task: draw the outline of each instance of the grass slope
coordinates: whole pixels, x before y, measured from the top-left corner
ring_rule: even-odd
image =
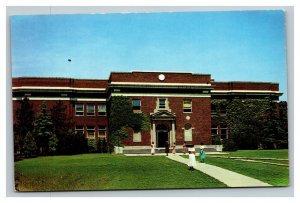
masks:
[[[279,166],[261,163],[245,162],[238,160],[222,158],[213,158],[208,155],[204,163],[211,164],[217,166],[239,173],[262,181],[270,184],[274,186],[289,186],[289,167],[285,166]],[[251,159],[260,158],[269,158],[288,159],[288,150],[240,150],[236,152],[232,152],[223,156],[230,157],[243,157]],[[280,161],[268,160],[265,162],[280,163],[288,163],[288,161]],[[200,161],[200,157],[197,157],[197,160]]]
[[[159,189],[182,188],[206,188],[227,187],[224,184],[198,171],[191,171],[187,170],[187,166],[170,160],[165,157],[128,157],[121,155],[92,154],[87,155],[63,156],[45,157],[25,160],[15,163],[16,190],[21,191],[59,191],[82,190],[111,190],[134,189]]]

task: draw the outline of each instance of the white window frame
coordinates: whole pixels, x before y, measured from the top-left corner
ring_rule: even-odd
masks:
[[[98,104],[98,116],[106,116],[106,104]],[[103,112],[102,110],[101,112],[101,110],[100,106],[104,106],[105,107]]]
[[[158,98],[158,109],[162,110],[163,109],[167,109],[167,98]],[[162,100],[166,101],[164,102],[164,106],[162,109],[160,102]]]
[[[141,136],[142,138],[141,134],[141,131],[133,131],[133,142],[141,142],[142,141]]]
[[[84,130],[84,126],[82,125],[77,125],[76,124],[75,129],[76,134],[79,134],[81,131],[83,135],[85,134]]]
[[[98,126],[98,138],[106,138],[106,126]],[[104,135],[100,135],[100,132],[103,132],[104,130]]]
[[[183,131],[184,129],[184,141],[190,142],[188,141],[193,141],[192,130],[194,129],[191,124],[189,125],[191,125],[189,129],[186,129],[186,126],[184,126]],[[184,124],[186,125],[188,124]]]
[[[216,130],[216,134],[212,134],[212,131],[211,134],[212,135],[219,135],[218,128],[216,126],[215,128],[211,128],[211,131],[214,130]]]
[[[221,130],[226,130],[226,135],[225,133],[226,137],[227,140],[228,136],[228,128],[226,127],[227,128],[221,127],[220,130],[220,135],[219,133],[220,136],[225,135],[221,133],[223,131]],[[222,137],[222,139],[223,139],[223,138]]]
[[[87,126],[86,137],[89,139],[95,139],[95,126]],[[93,131],[93,136],[90,136],[89,131]]]
[[[86,115],[89,116],[95,116],[95,105],[93,104],[87,104],[86,111]],[[93,106],[93,114],[89,114],[92,112],[89,112],[89,106]]]
[[[75,116],[84,116],[85,105],[83,104],[75,104]],[[82,106],[82,110],[78,111],[77,106]],[[78,114],[79,113],[81,114]]]
[[[183,112],[186,113],[192,113],[192,100],[190,99],[184,99],[183,102]],[[189,101],[191,103],[189,104],[188,105],[191,105],[187,107],[187,103],[186,105],[185,103],[187,101]]]
[[[141,112],[141,100],[139,99],[132,99],[132,104],[133,112],[136,113]],[[134,106],[134,101],[138,101],[139,103],[139,105],[138,106]],[[139,107],[139,109],[134,109],[134,107]]]

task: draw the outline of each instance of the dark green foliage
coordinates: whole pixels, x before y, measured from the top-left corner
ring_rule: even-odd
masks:
[[[36,155],[36,152],[37,148],[35,140],[31,132],[28,132],[25,137],[24,140],[24,144],[22,150],[22,154],[26,157],[31,157]]]
[[[69,129],[72,129],[72,123],[71,119],[67,117],[66,111],[67,107],[68,106],[64,105],[62,101],[58,101],[52,108],[50,111],[51,111],[51,117],[53,125],[53,130],[58,140],[56,153],[59,154],[63,154],[67,153],[63,150],[65,147],[65,145],[69,145],[70,143],[67,142],[67,136]]]
[[[131,136],[128,133],[127,129],[131,129],[139,131],[144,131],[149,130],[149,127],[150,123],[149,118],[146,114],[140,113],[134,113],[133,110],[131,103],[128,97],[117,96],[119,97],[113,97],[111,103],[110,113],[109,120],[109,144],[110,152],[113,148],[113,146],[121,146],[122,140]]]
[[[107,153],[107,144],[105,140],[103,139],[99,139],[97,142],[97,152],[102,153]]]
[[[55,134],[53,133],[51,137],[49,139],[49,152],[51,155],[55,155],[57,150],[58,142],[58,140]]]
[[[212,144],[215,145],[221,145],[222,143],[220,137],[221,136],[213,136],[212,139]]]
[[[284,128],[284,124],[286,119],[284,117],[280,118],[280,109],[277,103],[275,103],[268,99],[235,99],[228,103],[226,117],[230,131],[229,138],[232,140],[225,144],[230,146],[232,145],[228,143],[234,142],[239,149],[256,149],[262,146],[265,148],[278,148],[278,143],[287,143],[287,129]],[[283,109],[282,113],[286,115]]]
[[[38,114],[38,116],[34,123],[33,135],[34,135],[40,155],[48,155],[49,151],[49,140],[50,138],[53,134],[53,125],[50,113],[47,112],[47,106],[45,102],[43,102],[40,106],[40,110]]]
[[[67,143],[69,143],[63,146],[62,147],[60,154],[68,155],[79,154],[87,153],[89,148],[88,145],[88,141],[85,135],[83,134],[76,134],[73,130],[69,129],[65,137],[63,139],[65,140],[62,142]]]
[[[246,100],[235,99],[230,102],[227,107],[227,117],[228,125],[230,129],[230,138],[233,139],[239,149],[256,149],[260,141],[264,136],[262,130],[264,122],[264,116],[266,112],[270,105],[269,100],[264,100],[244,99]]]
[[[234,140],[232,139],[224,139],[223,142],[223,151],[236,151],[238,148]]]
[[[88,140],[88,151],[89,153],[93,153],[97,151],[97,146],[95,145],[97,145],[95,140]]]
[[[25,138],[28,132],[32,132],[33,128],[34,118],[34,113],[32,105],[29,102],[28,98],[25,97],[24,99],[19,102],[21,107],[16,110],[16,122],[14,126],[14,151],[17,153],[21,152],[23,147]]]

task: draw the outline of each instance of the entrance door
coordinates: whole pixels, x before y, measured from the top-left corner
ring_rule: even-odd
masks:
[[[168,131],[158,131],[157,134],[157,147],[165,147],[166,140],[167,141],[169,141]]]

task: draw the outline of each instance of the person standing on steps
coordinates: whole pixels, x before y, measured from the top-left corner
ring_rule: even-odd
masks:
[[[176,143],[174,141],[172,152],[175,156],[176,153]]]
[[[196,163],[195,152],[196,154],[195,149],[193,144],[191,147],[191,148],[188,149],[189,157],[188,165],[189,169],[190,170],[194,170],[195,165],[196,167]]]
[[[152,142],[151,147],[151,154],[154,155],[155,153],[155,146],[154,142]]]
[[[166,156],[168,156],[169,150],[169,148],[170,146],[168,141],[166,141],[165,146],[165,150]]]

